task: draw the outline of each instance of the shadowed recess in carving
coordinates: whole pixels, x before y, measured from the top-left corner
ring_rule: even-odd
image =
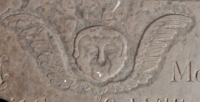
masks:
[[[0,102],[9,102],[3,99],[0,99]]]

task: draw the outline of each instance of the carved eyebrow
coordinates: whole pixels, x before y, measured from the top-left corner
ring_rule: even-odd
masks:
[[[85,46],[90,43],[93,44],[94,41],[91,36],[87,41],[86,39],[86,43],[82,46]],[[85,39],[84,38],[84,40],[85,40]]]
[[[87,35],[83,36],[79,39],[82,40],[82,39],[88,41],[89,41],[93,38],[91,36]],[[86,39],[83,37],[88,37],[88,39]],[[79,42],[80,42],[80,41],[79,40]]]
[[[85,42],[84,47],[89,44],[94,44],[90,42],[87,43],[86,44]]]
[[[118,36],[114,37],[114,38],[111,42],[119,41],[118,40],[119,38],[121,43],[122,42],[123,43],[122,39]],[[122,45],[122,47],[123,47],[123,46]]]
[[[115,38],[110,42],[113,42],[117,40],[117,38],[119,39],[119,37],[113,37]]]

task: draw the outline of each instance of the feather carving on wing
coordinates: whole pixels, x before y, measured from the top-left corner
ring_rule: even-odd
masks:
[[[186,35],[192,27],[194,23],[194,20],[189,17],[184,16],[180,15],[167,15],[159,18],[152,22],[146,29],[142,37],[138,48],[136,60],[135,69],[134,70],[139,72],[139,75],[137,81],[139,83],[144,83],[148,82],[149,79],[153,78],[156,73],[162,66],[165,60],[166,56],[167,53],[172,46],[174,44],[175,44],[178,39],[182,37],[185,37]]]
[[[173,44],[175,44],[178,39],[183,37],[184,38],[189,31],[194,25],[194,19],[190,17],[179,15],[172,14],[163,16],[155,20],[148,25],[143,34],[139,43],[137,51],[137,55],[135,59],[135,63],[134,70],[132,76],[128,78],[123,82],[117,82],[109,84],[104,87],[96,87],[83,81],[80,85],[79,81],[77,77],[73,75],[73,72],[71,72],[70,68],[64,68],[69,66],[67,60],[67,56],[65,53],[64,45],[60,41],[58,34],[51,30],[55,28],[51,28],[49,22],[48,24],[39,17],[27,14],[16,14],[14,15],[8,16],[2,20],[3,22],[3,26],[15,29],[21,44],[25,44],[25,49],[29,50],[30,54],[32,54],[36,60],[38,65],[42,72],[49,80],[52,85],[62,89],[76,89],[81,91],[85,90],[85,91],[97,89],[96,90],[102,89],[98,92],[102,94],[108,91],[112,92],[116,92],[133,89],[144,83],[151,82],[148,80],[155,78],[156,73],[161,69],[165,60],[167,52],[169,51]]]
[[[50,83],[57,87],[61,87],[64,89],[69,88],[70,84],[71,84],[70,80],[66,79],[67,78],[63,79],[65,76],[66,78],[66,72],[62,71],[64,70],[64,66],[62,60],[62,54],[59,49],[60,46],[58,42],[57,41],[56,35],[51,32],[53,31],[50,31],[47,25],[43,20],[38,17],[32,15],[26,14],[17,14],[6,17],[2,20],[5,27],[7,27],[15,29],[16,32],[21,43],[22,42],[24,44],[29,51],[36,59],[38,65],[44,75],[50,79]]]

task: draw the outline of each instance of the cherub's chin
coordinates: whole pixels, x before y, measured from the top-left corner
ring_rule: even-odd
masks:
[[[102,76],[95,75],[97,76],[92,76],[93,79],[100,82],[104,81],[108,78],[102,75]]]
[[[102,81],[106,80],[109,76],[109,73],[107,72],[97,71],[93,71],[91,76],[94,80],[98,81]]]

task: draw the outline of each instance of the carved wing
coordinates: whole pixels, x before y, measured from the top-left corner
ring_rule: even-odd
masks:
[[[169,51],[173,44],[174,44],[182,37],[184,38],[185,36],[193,26],[194,25],[194,21],[192,18],[180,15],[167,15],[155,20],[155,21],[150,24],[145,31],[142,37],[138,48],[135,66],[135,71],[138,71],[139,75],[137,81],[139,83],[145,83],[150,79],[154,78],[154,76],[159,69],[161,69],[164,63],[167,52]]]
[[[49,80],[51,85],[64,89],[68,89],[71,84],[70,78],[66,76],[70,74],[71,73],[65,72],[62,57],[63,59],[62,51],[60,50],[62,46],[58,41],[59,39],[56,34],[51,31],[48,27],[48,23],[47,25],[43,20],[38,17],[32,15],[26,14],[14,14],[16,15],[12,15],[8,16],[2,20],[3,26],[10,28],[15,29],[16,32],[18,36],[20,44],[22,44],[22,49],[23,47],[26,49],[33,55],[36,60],[38,65],[42,72]]]

